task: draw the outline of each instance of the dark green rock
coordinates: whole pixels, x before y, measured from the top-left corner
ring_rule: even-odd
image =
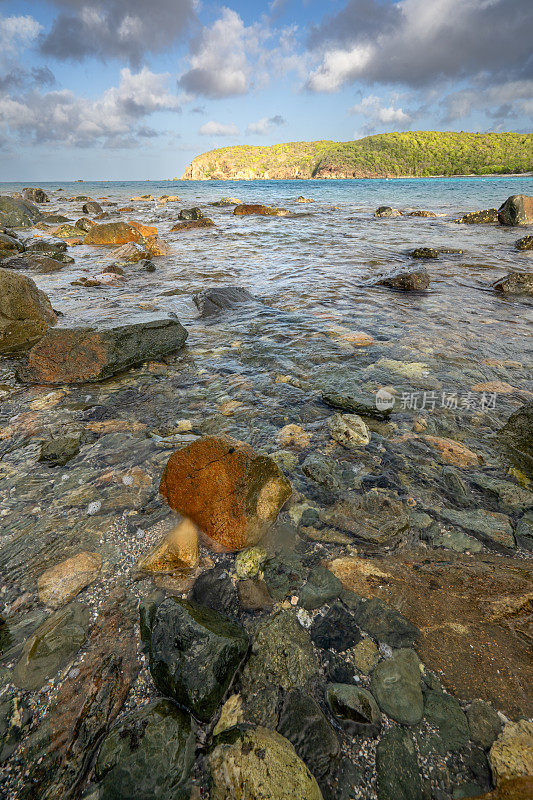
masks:
[[[299,690],[295,690],[287,693],[280,715],[277,731],[293,744],[297,754],[304,762],[320,784],[330,770],[333,762],[340,752],[339,742],[335,732],[317,703],[311,696]]]
[[[201,605],[212,609],[228,616],[233,617],[238,614],[239,606],[238,593],[227,571],[221,567],[216,567],[201,574],[194,583],[191,595],[192,599]]]
[[[183,209],[179,212],[178,217],[179,220],[187,221],[192,220],[197,220],[202,219],[204,215],[199,207],[195,207],[190,209]]]
[[[326,650],[332,649],[338,651],[344,651],[356,645],[362,638],[360,631],[353,617],[340,602],[335,602],[324,616],[317,616],[312,623],[310,630],[311,637],[315,645]]]
[[[187,602],[174,597],[169,597],[160,603],[149,601],[141,605],[141,631],[148,648],[151,675],[158,689],[165,695],[174,699],[187,708],[202,721],[209,721],[217,709],[248,649],[248,637],[243,628],[218,612],[193,602]]]
[[[30,709],[23,699],[16,696],[1,703],[0,704],[0,764],[2,764],[13,752],[25,735],[27,729],[32,716]]]
[[[297,594],[304,582],[307,572],[301,561],[296,554],[288,554],[280,555],[268,560],[263,567],[265,582],[271,595],[274,600],[283,600],[287,595]]]
[[[88,631],[90,614],[88,607],[80,603],[74,602],[55,612],[43,623],[27,641],[23,649],[21,657],[14,670],[13,677],[14,683],[24,689],[33,691],[42,687],[45,682],[56,675],[59,670],[66,666],[84,642]]]
[[[390,417],[391,410],[379,410],[376,406],[375,399],[370,395],[352,391],[348,394],[331,391],[327,391],[322,394],[323,402],[336,409],[350,413],[354,413],[363,416],[372,417],[378,419],[385,420]]]
[[[162,699],[154,702],[139,711],[130,714],[111,730],[102,743],[96,763],[96,777],[102,783],[101,800],[190,800],[190,788],[187,784],[194,760],[195,738],[190,716],[168,700]]]
[[[377,598],[366,599],[358,596],[351,592],[346,591],[341,594],[341,599],[350,609],[355,620],[359,627],[380,642],[384,642],[395,648],[404,648],[412,647],[420,637],[420,630],[400,613],[390,606]]]
[[[395,652],[392,657],[380,662],[374,669],[371,676],[371,690],[381,710],[397,722],[408,725],[418,724],[423,716],[424,706],[421,684],[421,675],[418,657],[414,651],[409,649],[402,649]]]
[[[326,700],[333,715],[346,731],[352,734],[367,736],[376,736],[381,726],[381,715],[376,702],[371,693],[364,689],[354,685],[335,683],[329,683],[326,688]]]
[[[512,462],[520,469],[533,478],[533,402],[523,406],[511,415],[503,427],[498,431],[497,438],[501,447]]]
[[[317,453],[311,453],[306,458],[302,465],[302,473],[328,492],[336,493],[341,492],[343,483],[342,470],[338,467],[338,462],[333,459],[327,458]],[[312,525],[316,522],[317,512],[314,513],[315,519],[310,521],[304,520],[302,515],[301,525]],[[310,511],[315,511],[311,508]]]
[[[530,551],[533,551],[533,512],[527,512],[518,522],[516,528],[516,539],[519,546]]]
[[[533,492],[523,488],[517,484],[512,483],[509,481],[481,474],[471,476],[472,483],[477,487],[498,500],[501,506],[505,507],[511,510],[524,510],[533,508]]]
[[[466,712],[470,733],[470,739],[476,744],[486,750],[490,748],[501,732],[502,722],[497,712],[487,703],[481,700],[474,700],[470,705]]]
[[[48,463],[52,466],[62,466],[75,456],[79,451],[83,436],[80,432],[76,434],[53,437],[42,442],[39,458],[39,461],[43,461]]]
[[[317,566],[310,571],[307,581],[302,587],[299,593],[299,604],[304,608],[308,610],[313,610],[338,598],[342,590],[342,583],[331,571],[326,568],[321,566]]]
[[[510,550],[515,548],[515,542],[512,524],[508,516],[498,513],[492,513],[484,509],[476,509],[462,510],[441,508],[438,513],[443,519],[452,524],[458,526],[480,538],[486,544],[500,550]]]
[[[377,783],[377,800],[422,800],[422,787],[415,747],[412,737],[409,732],[395,727],[385,733],[378,745],[376,753]]]
[[[432,248],[425,247],[421,247],[413,250],[410,254],[412,258],[429,259],[435,259],[439,257],[439,250]]]
[[[427,722],[437,729],[447,751],[459,750],[469,742],[469,730],[467,718],[456,699],[447,694],[436,692],[429,692],[426,696],[424,715]]]
[[[257,628],[250,657],[244,669],[241,681],[244,695],[248,692],[254,692],[269,686],[280,686],[287,691],[296,688],[304,688],[308,684],[316,680],[319,674],[319,666],[309,634],[300,624],[294,610],[282,610],[261,622]]]
[[[426,270],[422,268],[416,269],[402,267],[377,280],[375,284],[404,291],[422,291],[428,288],[430,282],[429,275]]]
[[[246,288],[235,286],[227,286],[225,287],[216,287],[204,290],[194,295],[193,300],[199,311],[201,317],[209,316],[213,314],[217,314],[225,310],[232,309],[243,304],[254,302],[254,298]]]

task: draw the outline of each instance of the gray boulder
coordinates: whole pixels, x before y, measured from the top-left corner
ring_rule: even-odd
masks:
[[[217,287],[201,291],[193,296],[193,300],[199,311],[201,317],[212,315],[248,303],[253,302],[255,298],[246,289],[236,286],[228,286],[226,287]]]
[[[4,195],[0,195],[0,226],[10,228],[26,228],[31,227],[42,218],[42,214],[36,205],[23,199]]]

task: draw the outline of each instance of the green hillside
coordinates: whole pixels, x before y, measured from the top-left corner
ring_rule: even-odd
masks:
[[[211,179],[234,178],[250,179],[273,178],[381,177],[508,173],[519,173],[533,171],[533,135],[510,133],[405,132],[374,135],[350,142],[317,141],[280,144],[268,147],[239,146],[216,149],[195,158],[184,173],[183,179]]]

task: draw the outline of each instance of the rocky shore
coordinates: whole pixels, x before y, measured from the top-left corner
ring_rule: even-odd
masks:
[[[295,226],[308,218],[295,205],[313,202],[300,196],[286,208],[225,198],[208,207],[183,208],[178,196],[137,196],[121,207],[104,198],[71,197],[34,187],[17,196],[0,195],[0,485],[0,795],[8,800],[308,800],[524,800],[533,795],[533,716],[531,641],[533,518],[533,387],[525,342],[512,341],[513,358],[465,356],[410,330],[408,343],[380,321],[371,332],[331,320],[327,305],[314,322],[239,285],[221,283],[201,257],[203,238],[237,234],[245,241],[247,225]],[[532,308],[533,272],[527,262],[533,219],[533,198],[514,194],[498,207],[447,219],[455,247],[424,242],[425,226],[440,224],[438,212],[380,206],[367,220],[373,226],[420,224],[420,245],[406,250],[400,265],[381,265],[358,284],[359,292],[400,304],[410,318],[452,261],[465,259],[462,232],[476,225],[508,232],[522,267],[480,283],[495,312],[509,304],[521,318]],[[157,304],[142,298],[142,286],[156,283],[177,242],[185,238],[208,277],[207,285],[189,292],[190,319],[179,318],[170,302],[181,288],[165,290]],[[47,294],[39,287],[70,269],[75,279]]]

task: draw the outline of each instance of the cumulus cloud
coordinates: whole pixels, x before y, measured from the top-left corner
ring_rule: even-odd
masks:
[[[472,88],[463,89],[450,93],[443,99],[441,104],[444,109],[443,123],[455,123],[459,120],[466,118],[475,111],[484,110],[488,117],[496,121],[496,128],[499,122],[521,116],[528,117],[533,117],[533,80],[508,81],[498,85],[486,87],[481,86]]]
[[[138,66],[146,52],[160,52],[168,48],[196,17],[195,10],[196,0],[98,0],[53,0],[61,9],[50,30],[41,42],[41,53],[60,59],[82,60],[87,57],[113,58],[126,59],[132,66]]]
[[[170,75],[153,73],[145,67],[135,74],[126,68],[122,70],[119,85],[106,90],[101,97],[93,101],[88,101],[65,89],[42,92],[33,89],[12,97],[5,95],[0,98],[0,118],[3,132],[36,143],[46,142],[83,147],[101,143],[109,147],[123,146],[134,143],[137,137],[152,137],[156,132],[144,124],[144,119],[154,112],[164,110],[179,111],[178,99],[167,90]]]
[[[247,50],[254,42],[255,36],[250,28],[246,28],[239,14],[228,8],[223,8],[220,18],[210,27],[204,28],[200,36],[194,41],[190,58],[191,69],[181,77],[180,84],[184,89],[194,95],[201,95],[213,98],[220,98],[243,94],[248,91],[250,78],[250,68],[247,56]]]
[[[365,133],[375,132],[376,128],[381,127],[403,130],[410,127],[413,121],[412,114],[405,112],[401,107],[395,107],[393,103],[388,106],[384,104],[380,98],[374,95],[370,95],[363,98],[361,102],[353,106],[348,110],[352,114],[361,115],[366,118],[368,122],[363,129]]]
[[[531,74],[533,68],[532,39],[532,20],[529,0],[398,0],[388,6],[377,0],[350,0],[341,12],[325,19],[310,35],[309,45],[321,61],[310,75],[306,85],[314,92],[335,92],[344,84],[358,81],[406,84],[420,88],[442,79],[455,79],[484,73],[488,76],[505,75],[506,79],[519,79]]]
[[[255,122],[250,123],[247,127],[247,134],[264,135],[270,133],[275,128],[286,124],[286,120],[280,115],[276,115],[271,117],[265,117]]]
[[[239,129],[234,123],[226,124],[214,121],[209,121],[201,126],[199,130],[199,134],[205,136],[239,136]]]

